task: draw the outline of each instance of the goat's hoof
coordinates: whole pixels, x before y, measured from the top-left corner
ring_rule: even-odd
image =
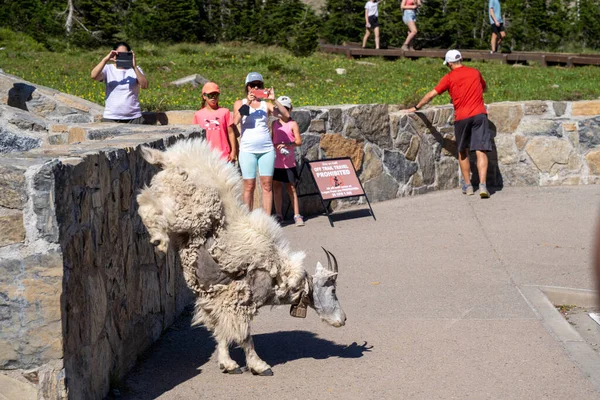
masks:
[[[232,374],[241,374],[243,373],[242,369],[238,367],[234,369],[230,370],[225,369],[225,366],[222,364],[220,364],[219,367],[222,371],[223,373]]]
[[[224,373],[231,374],[242,374],[242,370],[239,367],[232,370],[223,370]]]
[[[253,375],[264,376],[272,376],[274,375],[272,370],[270,368],[260,373],[252,369],[251,370],[251,371]]]

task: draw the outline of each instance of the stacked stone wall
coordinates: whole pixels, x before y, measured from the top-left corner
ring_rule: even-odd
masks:
[[[344,105],[340,106],[316,107],[295,110],[292,117],[299,122],[303,143],[297,154],[298,161],[347,156],[351,157],[370,201],[380,201],[437,190],[457,188],[461,179],[457,159],[457,147],[453,128],[454,114],[452,106],[431,107],[416,113],[405,113],[395,106],[377,105]],[[488,184],[495,186],[594,184],[600,182],[600,101],[563,102],[541,101],[493,103],[487,106],[491,128],[494,136],[494,149],[489,155]],[[306,200],[303,212],[320,212],[322,206],[317,202]],[[334,207],[344,207],[357,201],[364,202],[362,198],[355,200],[341,200],[334,203]],[[475,184],[478,180],[474,156],[471,163]],[[301,187],[299,193],[306,192],[313,188]],[[307,174],[303,179],[305,185],[311,180]]]
[[[143,159],[138,148],[143,143],[162,149],[184,137],[203,137],[203,131],[182,127],[179,134],[171,135],[157,132],[120,136],[97,143],[90,142],[62,148],[46,148],[26,153],[14,153],[1,158],[0,177],[0,219],[3,223],[0,242],[0,369],[11,371],[20,370],[23,376],[38,387],[40,398],[101,398],[133,365],[138,357],[174,320],[193,297],[182,276],[180,264],[172,253],[167,257],[157,256],[137,212],[136,194],[157,171]]]
[[[0,140],[0,370],[34,387],[40,399],[82,399],[103,398],[109,390],[131,367],[139,356],[174,320],[193,297],[183,278],[178,259],[156,255],[137,212],[136,194],[157,171],[141,157],[139,147],[144,144],[163,149],[181,139],[205,136],[203,130],[193,125],[145,126],[97,123],[103,107],[0,73],[0,92],[7,94],[0,101]]]

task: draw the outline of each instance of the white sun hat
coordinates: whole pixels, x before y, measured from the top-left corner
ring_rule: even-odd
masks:
[[[293,108],[292,107],[292,99],[287,96],[281,96],[277,98],[277,100],[280,104],[289,109]]]
[[[445,60],[443,64],[446,65],[449,63],[452,63],[457,62],[462,60],[462,56],[460,52],[457,50],[450,50],[446,53],[445,58]]]

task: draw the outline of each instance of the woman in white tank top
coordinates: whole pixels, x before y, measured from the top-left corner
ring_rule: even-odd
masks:
[[[271,214],[273,198],[272,189],[272,182],[275,158],[275,151],[268,123],[268,119],[276,106],[284,120],[288,120],[290,116],[288,110],[276,100],[273,88],[268,89],[268,98],[260,99],[253,94],[252,90],[265,88],[262,75],[256,72],[252,72],[247,75],[245,82],[245,88],[246,98],[235,102],[234,107],[234,124],[241,124],[241,134],[238,160],[241,168],[243,180],[243,200],[250,210],[254,209],[253,204],[257,167],[259,172],[262,191],[262,202],[263,210],[269,215]]]

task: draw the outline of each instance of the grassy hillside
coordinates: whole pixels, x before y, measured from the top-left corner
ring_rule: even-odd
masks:
[[[287,95],[293,98],[295,106],[367,103],[412,104],[433,87],[448,70],[436,59],[386,61],[379,58],[362,59],[368,64],[338,56],[319,53],[307,58],[295,58],[282,49],[235,43],[225,45],[181,44],[172,46],[147,44],[134,47],[140,66],[144,69],[151,87],[141,93],[141,100],[144,110],[197,109],[200,105],[200,88],[168,86],[169,82],[191,74],[199,74],[218,83],[222,89],[221,105],[231,107],[234,101],[242,96],[245,75],[252,70],[264,74],[267,85],[274,87],[277,95]],[[488,83],[489,90],[485,97],[486,102],[539,99],[554,100],[593,99],[600,96],[600,67],[559,68],[523,67],[518,68],[497,63],[466,63],[480,69]],[[90,71],[110,50],[78,51],[55,53],[24,48],[17,50],[9,44],[0,54],[0,68],[32,82],[47,86],[103,104],[104,85],[90,79]],[[449,103],[449,96],[445,95],[434,100],[436,104]],[[337,75],[336,68],[346,68],[346,75]]]

